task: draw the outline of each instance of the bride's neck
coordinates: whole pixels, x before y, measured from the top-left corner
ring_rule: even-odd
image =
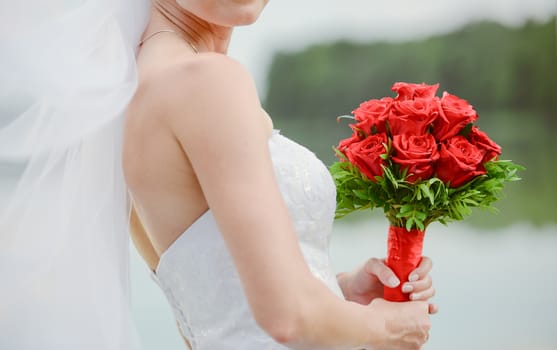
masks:
[[[187,11],[177,4],[175,0],[154,0],[152,3],[151,20],[143,36],[159,30],[171,29],[175,31],[187,41],[195,46],[201,52],[205,52],[209,51],[223,53],[227,52],[230,39],[232,32],[232,28],[219,26],[215,25],[204,20]]]

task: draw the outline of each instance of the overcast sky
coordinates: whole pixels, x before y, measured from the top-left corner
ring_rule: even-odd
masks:
[[[520,25],[527,19],[545,20],[557,14],[557,0],[405,0],[389,1],[367,0],[271,0],[256,24],[246,27],[236,29],[230,48],[230,55],[245,63],[254,75],[260,91],[264,90],[264,80],[267,68],[273,53],[279,50],[298,50],[309,44],[344,38],[356,41],[368,42],[376,40],[405,40],[424,37],[457,29],[470,22],[485,19],[493,20],[509,25]]]

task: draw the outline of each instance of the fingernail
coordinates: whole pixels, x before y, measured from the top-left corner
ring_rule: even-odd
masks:
[[[419,279],[419,275],[416,273],[414,273],[409,276],[409,280],[410,282],[414,282],[418,280]]]
[[[400,283],[399,279],[395,277],[390,277],[388,281],[388,286],[392,288],[393,288],[399,285]]]
[[[410,298],[411,300],[415,300],[419,299],[420,295],[419,293],[412,293],[411,295],[410,293]]]
[[[409,293],[413,291],[413,286],[409,284],[404,284],[402,288],[402,292],[405,293]]]

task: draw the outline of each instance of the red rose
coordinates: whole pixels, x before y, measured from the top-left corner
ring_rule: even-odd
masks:
[[[361,137],[360,137],[358,132],[356,130],[352,135],[351,137],[344,139],[340,141],[338,146],[337,147],[338,150],[345,154],[347,148],[349,148],[353,143],[361,141]]]
[[[470,132],[469,137],[470,142],[474,145],[479,149],[484,152],[482,163],[495,159],[501,154],[501,147],[490,139],[489,137],[476,126],[473,126]]]
[[[392,157],[393,162],[400,165],[401,169],[408,169],[406,181],[413,183],[419,180],[425,180],[430,178],[434,171],[434,162],[439,158],[439,154],[436,141],[432,134],[418,135],[420,136],[404,134],[402,135],[395,135],[393,138],[394,155]]]
[[[388,120],[390,130],[392,135],[399,135],[408,133],[415,135],[425,135],[429,127],[437,118],[439,114],[438,109],[438,98],[416,98],[418,99],[399,101],[394,102]]]
[[[402,82],[397,82],[392,86],[391,90],[398,94],[395,100],[401,101],[402,100],[411,100],[417,98],[425,98],[430,99],[434,97],[439,86],[439,84],[432,85],[428,85],[424,83],[420,84],[414,84]]]
[[[476,121],[478,117],[476,112],[472,106],[467,101],[449,93],[444,92],[440,101],[439,116],[434,123],[433,134],[438,141],[444,141],[456,135],[468,124]]]
[[[367,135],[372,134],[373,127],[375,126],[377,132],[385,132],[385,122],[387,119],[392,103],[393,99],[389,97],[385,97],[380,100],[373,99],[362,103],[353,113],[355,120],[359,122],[354,127],[362,131]]]
[[[379,133],[381,134],[370,135],[361,141],[353,143],[346,149],[345,154],[351,163],[355,165],[361,173],[362,173],[375,183],[375,176],[380,176],[384,173],[381,165],[385,165],[384,161],[380,156],[386,152],[385,145],[387,142],[387,137],[385,133]]]
[[[462,136],[458,135],[441,144],[440,157],[437,163],[437,177],[446,183],[450,181],[450,187],[455,188],[463,185],[475,177],[487,173],[483,167],[482,162],[484,153]]]

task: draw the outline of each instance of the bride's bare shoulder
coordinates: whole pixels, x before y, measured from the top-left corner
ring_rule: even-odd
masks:
[[[145,98],[153,98],[167,106],[171,106],[176,103],[181,104],[195,105],[207,98],[213,98],[240,97],[249,98],[253,101],[258,101],[255,85],[250,74],[244,66],[234,59],[222,54],[214,53],[203,53],[196,55],[167,61],[165,65],[149,70],[140,76],[138,91]]]
[[[173,130],[179,129],[183,130],[195,128],[196,131],[214,128],[215,121],[222,125],[230,125],[239,132],[246,131],[239,128],[251,128],[249,124],[267,127],[267,121],[262,112],[260,102],[254,82],[249,72],[241,63],[225,55],[214,53],[203,53],[194,56],[190,56],[170,62],[155,73],[151,72],[140,79],[138,92],[136,97],[148,102],[148,109],[143,105],[143,110],[149,110],[170,125]]]

